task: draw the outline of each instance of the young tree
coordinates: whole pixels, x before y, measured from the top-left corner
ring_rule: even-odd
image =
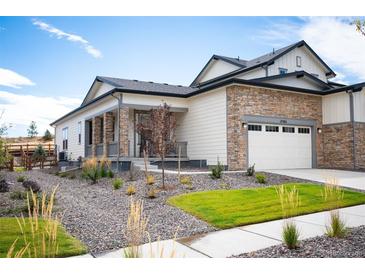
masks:
[[[137,130],[150,144],[150,151],[155,154],[161,159],[162,171],[162,186],[165,190],[165,176],[164,163],[166,155],[175,147],[175,134],[176,122],[174,114],[170,112],[170,107],[165,103],[157,108],[151,110],[150,117],[145,123],[141,123],[137,125]]]
[[[363,20],[358,19],[354,21],[355,27],[356,25],[356,30],[361,33],[361,34],[365,36],[365,20],[361,21]]]
[[[50,141],[54,138],[53,137],[52,135],[48,129],[47,128],[44,134],[43,139],[45,141]]]
[[[38,135],[37,126],[35,122],[36,121],[31,121],[31,123],[28,129],[27,128],[28,135],[29,137],[33,137]]]

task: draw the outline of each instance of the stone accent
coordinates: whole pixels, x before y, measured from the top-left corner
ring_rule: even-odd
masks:
[[[348,123],[344,123],[331,125],[324,125],[322,131],[324,147],[324,167],[329,168],[334,168],[351,169],[354,167],[353,162],[353,142],[352,144],[353,137],[352,125],[349,121]]]
[[[128,138],[129,118],[129,108],[124,106],[121,106],[120,111],[119,127],[120,139],[120,156],[123,157],[128,157],[129,155],[129,142]]]
[[[356,160],[355,167],[357,169],[365,169],[365,123],[355,123],[355,162]]]
[[[330,168],[349,169],[365,169],[365,123],[354,122],[354,132],[353,129],[353,125],[350,121],[345,123],[330,125],[324,125],[323,129],[324,151],[324,156],[325,162],[324,167]],[[353,140],[355,140],[355,150],[353,146]]]
[[[92,120],[92,156],[95,157],[96,157],[96,145],[100,143],[101,141],[101,118],[99,117],[94,117]]]
[[[255,115],[279,117],[290,119],[311,119],[316,121],[316,126],[322,128],[322,98],[319,96],[287,92],[265,88],[252,87],[248,86],[235,86],[227,87],[227,160],[229,170],[239,170],[246,169],[248,164],[247,145],[247,130],[242,127],[241,117],[245,115]],[[322,135],[317,133],[317,166],[323,166],[323,154]]]
[[[104,124],[103,122],[104,127],[103,134],[103,145],[104,147],[103,152],[105,157],[109,156],[108,155],[108,144],[112,142],[113,140],[113,135],[114,133],[113,128],[113,124],[114,120],[113,118],[114,116],[112,112],[107,112],[103,114]]]

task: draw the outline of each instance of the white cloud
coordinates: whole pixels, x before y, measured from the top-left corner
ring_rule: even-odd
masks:
[[[39,133],[42,134],[47,128],[50,129],[49,124],[58,118],[74,109],[81,104],[81,100],[76,98],[64,97],[55,97],[37,96],[22,94],[17,94],[0,90],[0,110],[5,110],[2,119],[1,123],[11,124],[20,127],[28,126],[32,120],[36,121]],[[23,133],[25,136],[26,132]]]
[[[289,41],[294,42],[300,40],[304,40],[331,66],[335,67],[340,74],[356,78],[360,81],[365,81],[365,37],[360,34],[356,31],[354,26],[350,24],[352,18],[324,17],[309,17],[303,19],[301,24],[297,24],[285,22],[285,24],[272,24],[270,30],[266,30],[261,32],[258,37],[264,40],[268,43],[274,43],[281,46],[287,45]],[[342,80],[347,79],[343,75],[339,75],[338,79],[342,78]]]
[[[0,68],[0,86],[6,86],[14,88],[20,88],[20,86],[30,86],[35,85],[31,80],[11,70],[3,68]]]
[[[97,49],[93,46],[85,39],[81,36],[74,34],[67,33],[44,22],[36,19],[33,19],[33,24],[38,27],[40,29],[49,33],[52,35],[56,36],[57,39],[66,39],[66,40],[80,44],[86,51],[87,52],[95,58],[100,58],[102,57],[102,53]]]

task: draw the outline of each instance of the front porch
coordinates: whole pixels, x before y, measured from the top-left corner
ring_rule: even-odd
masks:
[[[135,107],[122,106],[118,112],[118,108],[111,109],[88,118],[85,121],[85,130],[84,135],[85,151],[84,158],[95,157],[100,158],[104,157],[109,158],[112,162],[117,161],[127,161],[138,160],[143,157],[143,144],[145,143],[142,136],[136,130],[138,124],[147,118],[152,107],[133,106]],[[166,157],[166,161],[177,161],[179,148],[181,148],[181,161],[188,161],[188,143],[184,140],[179,140],[177,137],[175,146]],[[157,161],[160,159],[155,155],[149,155],[149,161]],[[172,109],[172,113],[185,112],[185,109]],[[179,125],[178,122],[176,130],[178,130]]]

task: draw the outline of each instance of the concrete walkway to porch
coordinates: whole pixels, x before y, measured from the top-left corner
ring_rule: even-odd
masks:
[[[281,237],[282,227],[284,220],[277,220],[268,222],[228,229],[176,240],[168,240],[142,245],[142,251],[143,257],[161,257],[208,258],[212,257],[219,258],[255,251],[275,245],[281,244]],[[325,234],[325,227],[329,219],[329,211],[299,216],[294,218],[301,234],[300,238],[301,240]],[[359,205],[340,209],[340,214],[345,221],[348,227],[353,227],[365,225],[365,205]],[[117,250],[94,256],[97,258],[122,258],[124,253],[123,249]],[[84,258],[89,257],[84,255]],[[163,251],[161,256],[161,249]]]

